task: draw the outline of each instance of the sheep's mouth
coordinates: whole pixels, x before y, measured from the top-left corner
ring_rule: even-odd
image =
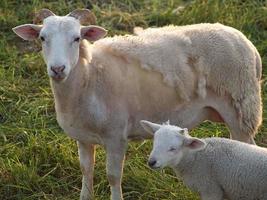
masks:
[[[66,77],[66,75],[64,74],[56,74],[50,77],[54,80],[54,81],[59,82],[63,81]]]

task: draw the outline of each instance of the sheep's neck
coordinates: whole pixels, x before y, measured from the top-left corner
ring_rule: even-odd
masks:
[[[58,112],[66,113],[67,112],[71,112],[71,111],[82,103],[81,100],[84,94],[89,92],[90,82],[91,81],[90,76],[90,72],[91,66],[87,58],[83,57],[84,54],[87,49],[82,49],[77,65],[72,69],[69,75],[65,81],[61,82],[56,82],[53,80],[51,80],[51,84],[55,100],[55,105],[57,113]]]

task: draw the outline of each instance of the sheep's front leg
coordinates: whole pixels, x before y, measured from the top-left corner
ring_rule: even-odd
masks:
[[[80,161],[80,165],[83,176],[82,181],[82,188],[80,196],[80,200],[90,200],[94,199],[93,190],[93,175],[95,159],[95,148],[93,144],[86,144],[81,142],[77,142],[78,146],[79,157]]]
[[[112,140],[106,143],[107,162],[106,165],[107,171],[107,175],[111,190],[111,200],[123,200],[121,184],[122,175],[123,171],[124,157],[126,151],[127,145],[127,141],[122,140],[118,139],[116,140],[113,138]]]

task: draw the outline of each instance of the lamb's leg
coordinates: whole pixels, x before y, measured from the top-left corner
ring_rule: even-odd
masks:
[[[93,191],[93,176],[95,157],[95,148],[93,144],[86,144],[81,142],[77,142],[80,161],[80,165],[82,172],[83,176],[82,181],[82,188],[80,196],[80,200],[90,200],[94,198]]]
[[[107,175],[108,179],[111,189],[111,200],[123,200],[121,184],[122,175],[123,171],[124,157],[126,151],[127,145],[127,141],[118,138],[118,139],[113,138],[109,141],[105,142],[106,143],[105,148],[106,146],[107,160],[106,166],[107,170]]]

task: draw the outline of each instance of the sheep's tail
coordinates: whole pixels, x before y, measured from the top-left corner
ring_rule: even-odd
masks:
[[[254,46],[254,51],[255,59],[254,66],[250,66],[254,68],[256,77],[250,77],[250,78],[249,82],[247,79],[247,83],[242,85],[243,89],[243,92],[240,98],[234,100],[234,105],[237,111],[239,117],[240,123],[241,132],[244,134],[248,134],[254,137],[258,129],[262,122],[262,107],[261,90],[261,86],[260,82],[262,75],[262,63],[260,55],[256,48]]]
[[[250,90],[250,92],[248,87],[246,98],[241,101],[240,104],[242,112],[242,122],[241,126],[243,129],[243,131],[249,133],[249,134],[254,136],[255,135],[258,128],[261,125],[262,121],[262,109],[261,90],[261,86],[259,82],[261,80],[262,74],[262,63],[260,55],[256,48],[255,49],[255,63],[256,77],[258,82],[253,82],[257,85],[255,89],[255,85],[250,87],[253,90]]]
[[[261,80],[262,74],[262,63],[260,55],[256,48],[255,49],[256,64],[256,76],[259,81]]]

